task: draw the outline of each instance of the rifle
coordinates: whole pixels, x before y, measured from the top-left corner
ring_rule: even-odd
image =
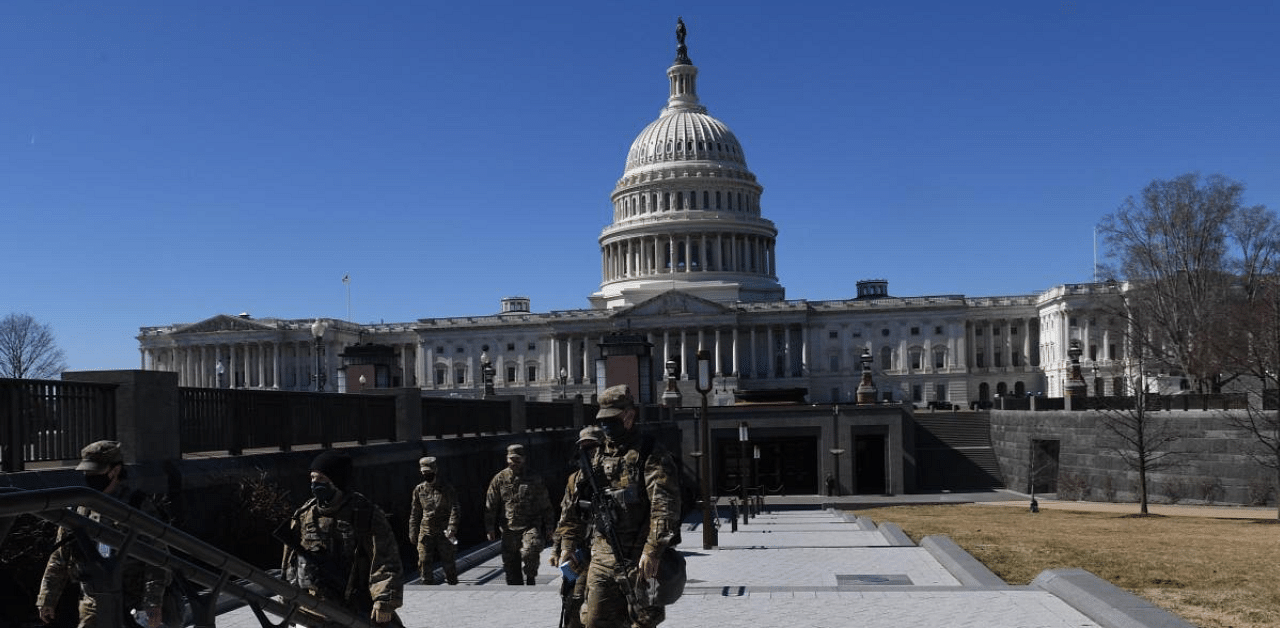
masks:
[[[580,451],[578,457],[582,476],[586,478],[590,486],[591,492],[590,506],[597,532],[601,534],[608,544],[615,558],[614,578],[622,592],[628,606],[628,615],[632,622],[639,622],[637,610],[639,606],[635,587],[630,581],[629,576],[636,571],[638,564],[624,554],[617,534],[615,502],[613,497],[601,489],[596,481],[593,468],[585,451]]]
[[[303,588],[313,588],[330,596],[338,596],[345,599],[348,582],[348,575],[328,557],[307,549],[302,546],[299,540],[293,538],[288,534],[281,532],[289,525],[289,520],[285,520],[273,532],[273,536],[300,557],[296,568],[298,581],[290,583]]]

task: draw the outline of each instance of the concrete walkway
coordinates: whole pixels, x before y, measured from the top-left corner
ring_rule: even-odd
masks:
[[[735,533],[722,521],[718,547],[703,551],[698,522],[688,521],[683,535],[689,580],[683,599],[668,608],[666,626],[685,628],[845,628],[907,628],[943,626],[954,628],[1193,628],[1190,624],[1079,569],[1051,570],[1026,586],[1007,585],[946,537],[927,537],[917,547],[896,525],[853,516],[821,504],[833,498],[811,497],[769,499],[774,511],[757,515]],[[560,573],[546,566],[546,553],[537,586],[505,586],[498,557],[485,561],[461,574],[459,587],[406,585],[405,604],[400,613],[407,628],[447,626],[453,628],[558,626]],[[217,625],[222,628],[258,628],[259,622],[247,608],[220,615]],[[957,494],[938,501],[1018,501],[1017,494],[992,493],[973,500]],[[931,497],[912,496],[911,503],[931,503]]]

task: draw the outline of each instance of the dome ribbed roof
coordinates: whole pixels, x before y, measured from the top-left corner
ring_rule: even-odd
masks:
[[[625,166],[626,171],[650,164],[700,160],[730,162],[745,168],[746,163],[742,148],[737,138],[724,123],[702,111],[678,110],[667,109],[667,113],[647,126],[632,143]]]

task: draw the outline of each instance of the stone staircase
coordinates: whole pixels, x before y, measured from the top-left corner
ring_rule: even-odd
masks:
[[[964,412],[950,411],[938,412],[920,411],[915,414],[915,448],[917,456],[917,488],[922,491],[951,490],[955,491],[1004,488],[1004,482],[991,444],[989,414],[985,412]]]

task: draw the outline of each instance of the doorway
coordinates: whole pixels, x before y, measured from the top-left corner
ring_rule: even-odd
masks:
[[[853,457],[855,488],[856,494],[887,494],[886,479],[886,437],[882,434],[861,434],[854,437],[854,453]]]

